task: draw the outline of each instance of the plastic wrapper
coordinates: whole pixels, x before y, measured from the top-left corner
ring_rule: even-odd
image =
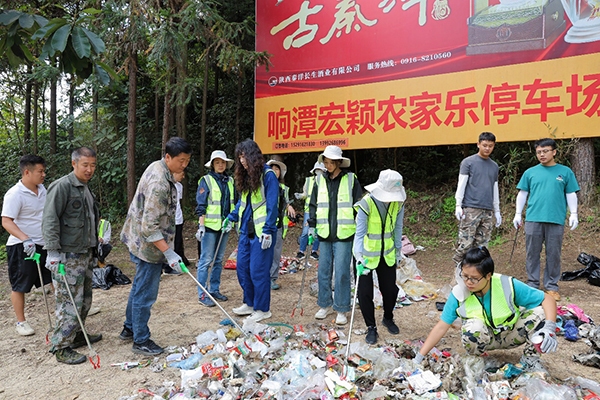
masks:
[[[565,339],[566,339],[570,341],[576,341],[580,339],[579,335],[579,331],[575,324],[573,320],[568,320],[564,323],[563,328]]]
[[[512,397],[519,395],[530,400],[554,400],[558,399],[565,400],[577,400],[577,393],[571,388],[564,385],[551,384],[542,379],[536,378],[531,378],[524,387],[515,392]]]
[[[417,264],[415,259],[409,258],[405,258],[398,266],[396,272],[396,279],[397,283],[402,284],[406,281],[410,279],[419,279],[422,275],[421,271],[418,269]]]
[[[223,268],[226,269],[231,269],[235,270],[237,266],[237,247],[230,255],[226,261],[225,262]]]

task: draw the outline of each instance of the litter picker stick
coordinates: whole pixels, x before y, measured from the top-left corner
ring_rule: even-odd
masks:
[[[47,312],[48,320],[48,330],[46,334],[46,344],[49,344],[49,335],[53,328],[52,322],[51,320],[49,307],[46,292],[44,286],[43,278],[40,263],[40,259],[41,255],[38,253],[36,251],[32,257],[25,258],[25,260],[32,260],[36,263],[38,271],[40,282],[41,287],[46,308]]]
[[[308,243],[309,247],[307,249],[305,257],[304,266],[299,294],[298,301],[296,305],[292,310],[291,317],[294,317],[295,311],[300,308],[300,315],[303,316],[302,298],[305,282],[306,273],[308,266],[308,262],[309,254],[311,254],[314,240],[313,236],[309,235],[308,239]]]
[[[514,252],[516,247],[519,230],[521,226],[519,225],[517,229],[516,230],[515,237],[513,243],[512,249],[509,260],[509,265],[513,266],[512,265],[512,260]]]
[[[85,329],[84,324],[78,311],[66,277],[65,270],[65,265],[60,262],[58,272],[62,277],[66,288],[70,298],[73,305],[74,310],[78,320],[83,334],[90,352],[88,358],[94,369],[100,368],[100,358],[98,354],[94,350],[90,342],[89,338]]]
[[[183,262],[180,262],[180,266],[183,272],[188,274],[192,278],[196,284],[219,308],[232,322],[236,328],[240,330],[244,335],[244,336],[249,337],[249,336],[242,328],[227,312],[219,303],[204,287],[193,275],[185,265]]]
[[[355,312],[357,296],[359,280],[360,276],[356,270],[356,281],[354,289],[353,302],[350,322],[348,334],[348,338],[345,356],[346,360],[346,363],[348,363],[348,359],[350,350],[351,338]]]

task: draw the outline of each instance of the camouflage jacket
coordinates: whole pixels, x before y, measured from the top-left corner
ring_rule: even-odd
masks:
[[[164,255],[153,243],[161,239],[166,241],[169,247],[173,248],[175,232],[175,217],[177,198],[177,193],[173,176],[163,159],[154,162],[147,167],[138,184],[137,189],[127,215],[121,234],[121,240],[128,247],[130,252],[137,257],[149,263],[161,263],[166,262]]]

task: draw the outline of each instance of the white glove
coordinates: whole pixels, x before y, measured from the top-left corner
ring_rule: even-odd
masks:
[[[456,206],[455,213],[455,215],[458,221],[460,221],[465,218],[465,216],[463,210],[461,206]]]
[[[424,358],[424,357],[421,353],[417,351],[417,352],[414,358],[413,357],[413,362],[417,364],[421,364],[423,362]]]
[[[556,336],[556,323],[550,320],[546,320],[544,326],[533,335],[532,339],[537,336],[542,336],[543,338],[540,348],[543,353],[555,352],[557,348],[558,344]]]
[[[578,225],[578,218],[577,214],[575,214],[571,213],[569,219],[569,225],[571,229],[572,230],[576,229]]]
[[[23,240],[23,244],[24,252],[28,255],[26,256],[31,257],[35,254],[36,250],[36,246],[34,242],[29,238],[24,241]]]
[[[517,231],[522,224],[522,214],[520,213],[516,213],[514,218],[513,220],[513,224],[516,230],[517,228]]]
[[[316,229],[311,227],[309,227],[308,232],[308,236],[313,236],[311,237],[316,238]]]
[[[201,242],[206,230],[205,226],[199,224],[198,227],[198,229],[195,235],[196,238],[198,242]]]
[[[47,252],[46,263],[45,267],[53,273],[57,274],[58,272],[59,264],[63,262],[65,256],[58,251],[54,250],[50,250]]]
[[[163,252],[163,253],[167,260],[167,264],[175,271],[179,273],[183,272],[181,267],[180,264],[182,261],[181,257],[172,249],[170,248]]]
[[[270,248],[272,244],[272,235],[263,233],[259,239],[259,241],[261,244],[261,248],[264,250]]]
[[[407,257],[402,253],[402,251],[397,249],[396,252],[396,260],[397,264],[401,264]]]
[[[233,222],[227,218],[223,219],[222,230],[225,234],[226,233],[230,232],[233,226]]]
[[[299,200],[303,199],[304,198],[304,194],[302,193],[294,193],[295,198]]]
[[[500,227],[500,226],[502,222],[502,217],[500,212],[498,211],[494,213],[496,221],[495,226],[496,228]]]

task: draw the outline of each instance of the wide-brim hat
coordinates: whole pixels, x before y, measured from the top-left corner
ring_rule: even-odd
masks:
[[[320,170],[324,172],[326,171],[326,169],[323,163],[318,161],[316,163],[315,161],[314,167],[310,170],[311,174],[314,174],[316,170]]]
[[[406,193],[403,184],[403,177],[396,171],[388,169],[380,172],[378,180],[375,183],[365,186],[365,189],[371,193],[374,198],[382,202],[405,201],[406,197]]]
[[[280,179],[283,179],[287,171],[287,167],[283,162],[276,160],[272,159],[267,162],[267,165],[270,165],[268,166],[276,165],[279,167],[280,171]]]
[[[345,168],[349,167],[351,163],[349,158],[343,157],[341,148],[333,145],[328,145],[325,149],[323,153],[318,157],[318,162],[323,163],[324,156],[325,157],[332,160],[341,160],[340,168]]]
[[[213,160],[218,158],[224,160],[226,163],[226,168],[231,168],[234,164],[234,160],[227,158],[226,154],[224,151],[220,150],[216,150],[211,153],[211,157],[209,161],[205,164],[205,167],[210,168],[212,167],[212,162]]]

